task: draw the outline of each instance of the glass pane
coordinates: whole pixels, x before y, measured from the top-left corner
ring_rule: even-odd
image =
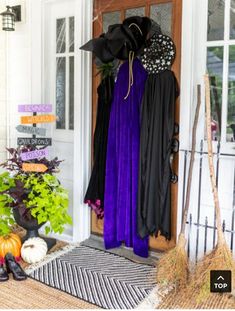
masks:
[[[72,57],[69,57],[69,129],[72,130],[74,129],[74,56],[70,56]]]
[[[170,36],[172,35],[172,3],[165,3],[163,4],[151,5],[150,10],[150,18],[151,18],[160,25],[162,32],[162,33],[167,35]]]
[[[224,38],[224,9],[225,3],[224,5],[225,0],[208,0],[208,41],[221,40],[225,39]]]
[[[229,68],[228,87],[228,105],[227,126],[227,141],[235,141],[235,47],[234,45],[229,47]]]
[[[69,20],[69,52],[74,52],[74,17],[70,17]]]
[[[56,128],[59,129],[65,129],[65,116],[66,96],[66,58],[64,57],[59,57],[55,60],[57,61],[56,70],[56,115],[58,119],[56,123]]]
[[[61,18],[56,20],[56,52],[59,53],[64,53],[66,49],[66,22],[65,18]]]
[[[209,47],[207,50],[207,69],[210,77],[211,93],[211,103],[212,125],[212,136],[213,140],[219,140],[221,136],[221,115],[222,99],[223,65],[223,47]]]
[[[121,23],[121,15],[120,11],[116,11],[114,12],[104,13],[103,16],[103,32],[107,32],[109,25],[120,23]]]
[[[230,16],[230,37],[231,39],[235,39],[235,0],[231,0]]]
[[[127,17],[136,16],[145,16],[145,7],[141,7],[137,8],[127,9],[125,13],[126,19]]]

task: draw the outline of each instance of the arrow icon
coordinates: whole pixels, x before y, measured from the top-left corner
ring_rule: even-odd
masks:
[[[54,122],[56,120],[56,116],[54,115],[38,115],[36,116],[22,116],[21,119],[21,124],[32,124],[43,123],[47,123]]]
[[[45,136],[46,134],[46,129],[44,128],[39,128],[31,126],[19,125],[17,126],[16,127],[17,131],[21,133],[25,133],[35,135]]]
[[[220,275],[217,279],[217,280],[221,280],[221,278],[224,282],[224,278],[221,276]]]
[[[23,171],[28,172],[42,172],[42,173],[46,171],[47,171],[48,167],[46,165],[42,164],[27,163],[23,163],[22,168]]]

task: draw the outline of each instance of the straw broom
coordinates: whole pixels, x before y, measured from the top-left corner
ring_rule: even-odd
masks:
[[[201,102],[201,89],[199,84],[197,87],[197,104],[196,108],[194,121],[192,135],[192,148],[188,175],[186,195],[185,205],[184,208],[182,225],[180,233],[178,237],[178,242],[176,246],[161,257],[157,265],[157,282],[162,285],[173,285],[177,288],[180,287],[185,286],[188,278],[189,266],[188,257],[185,250],[186,242],[185,233],[187,217],[189,208],[192,177],[195,156],[196,138],[196,133],[198,121]]]
[[[215,249],[208,254],[197,264],[194,272],[190,278],[190,282],[188,288],[188,294],[196,297],[197,302],[201,302],[207,298],[210,293],[210,270],[231,270],[234,277],[235,271],[235,264],[232,257],[232,254],[226,242],[224,234],[222,228],[220,208],[214,168],[213,161],[212,139],[211,134],[211,112],[210,93],[210,89],[209,78],[206,74],[204,78],[205,80],[206,104],[206,114],[207,134],[208,154],[208,158],[210,174],[210,178],[212,187],[215,210],[216,221],[217,231],[217,243]]]

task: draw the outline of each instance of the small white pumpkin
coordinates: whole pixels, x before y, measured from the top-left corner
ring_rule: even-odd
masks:
[[[36,237],[35,238],[31,238],[25,241],[21,249],[21,256],[24,261],[30,264],[32,264],[36,263],[40,261],[46,256],[48,248],[46,243],[43,239]]]

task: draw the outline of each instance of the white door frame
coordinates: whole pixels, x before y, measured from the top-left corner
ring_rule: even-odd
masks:
[[[76,45],[75,49],[76,53],[75,82],[75,96],[74,119],[74,180],[73,191],[74,195],[73,199],[74,203],[73,210],[73,229],[72,236],[65,235],[61,235],[60,239],[66,240],[72,242],[80,242],[90,236],[90,209],[84,205],[83,200],[89,179],[91,158],[91,136],[92,114],[92,63],[90,54],[80,50],[79,47],[89,40],[92,36],[93,0],[76,0],[75,20],[76,19],[75,27]],[[35,103],[39,103],[43,101],[43,64],[44,20],[44,14],[45,4],[54,2],[59,0],[30,0],[31,20],[31,77],[32,81],[31,88],[31,101]]]
[[[182,25],[182,36],[181,59],[181,79],[180,84],[181,88],[180,93],[180,131],[179,136],[180,146],[180,150],[188,150],[191,145],[191,139],[192,127],[196,102],[197,85],[200,84],[202,89],[202,104],[204,101],[204,91],[203,74],[205,73],[206,63],[206,37],[207,9],[207,1],[203,0],[183,0]],[[179,177],[177,221],[177,232],[179,233],[181,228],[182,214],[182,202],[184,165],[183,152],[179,152]],[[197,132],[197,138],[203,137],[204,129],[204,112],[202,108],[199,117],[199,124]],[[197,141],[197,150],[199,150],[200,140],[199,138]]]

